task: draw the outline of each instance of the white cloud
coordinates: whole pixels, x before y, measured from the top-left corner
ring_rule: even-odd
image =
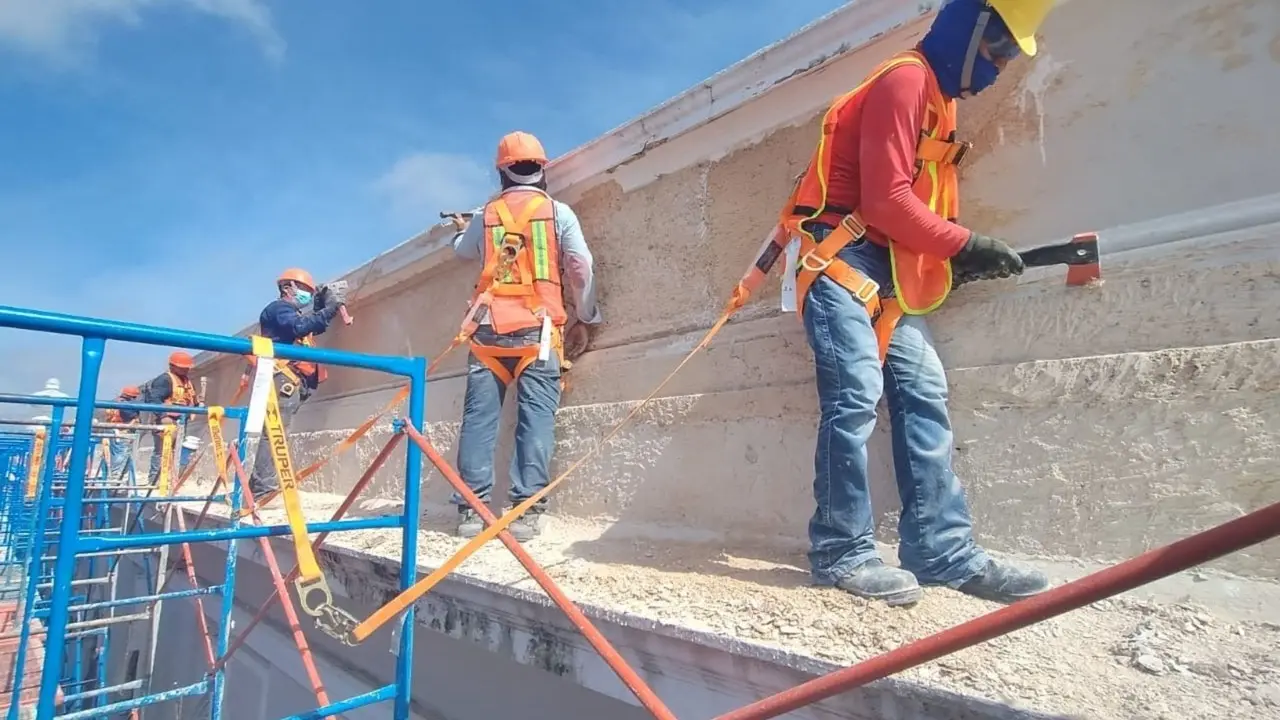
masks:
[[[493,170],[464,155],[432,152],[415,152],[401,158],[382,176],[375,182],[374,187],[390,204],[396,220],[415,232],[438,222],[440,211],[469,210],[481,204],[496,187],[496,177]]]
[[[53,63],[64,65],[82,61],[105,26],[112,24],[135,26],[141,25],[143,10],[164,5],[182,6],[229,21],[242,27],[254,37],[267,57],[273,61],[283,58],[286,43],[274,28],[270,12],[262,0],[0,0],[0,45],[9,45],[22,52],[39,56]]]

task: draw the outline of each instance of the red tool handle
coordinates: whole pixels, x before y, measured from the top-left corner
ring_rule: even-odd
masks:
[[[341,305],[339,308],[339,312],[343,320],[344,324],[349,325],[353,324],[353,318],[349,313],[345,305]]]

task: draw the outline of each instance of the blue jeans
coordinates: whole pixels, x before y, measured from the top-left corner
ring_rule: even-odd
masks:
[[[131,459],[132,441],[127,438],[110,438],[109,443],[110,454],[109,477],[112,481],[121,479],[125,471],[127,464]]]
[[[953,436],[947,408],[948,385],[923,316],[903,316],[893,336],[883,368],[879,362],[877,340],[867,311],[848,291],[823,275],[811,287],[804,310],[804,325],[814,355],[821,415],[816,446],[814,494],[817,506],[809,525],[811,547],[809,557],[815,581],[831,585],[863,563],[877,558],[872,505],[869,493],[867,444],[877,420],[876,407],[883,393],[888,403],[896,481],[903,507],[899,522],[901,567],[913,573],[921,583],[958,586],[982,570],[988,557],[974,542],[965,495],[951,467]],[[893,296],[888,250],[866,241],[847,246],[838,257],[880,283],[882,297]],[[817,238],[825,237],[829,229],[819,228]]]
[[[554,350],[546,362],[534,360],[516,380],[518,415],[510,474],[510,502],[516,505],[544,488],[550,480],[550,464],[555,444],[554,425],[561,394],[561,365]],[[481,500],[488,502],[494,485],[494,460],[501,410],[507,388],[489,368],[472,354],[469,363],[462,422],[458,444],[458,470],[464,481]],[[538,344],[538,329],[498,336],[489,326],[481,326],[473,337],[480,344],[510,347]],[[451,500],[456,506],[466,506],[465,501],[455,491]],[[540,511],[546,506],[544,498],[531,510]]]

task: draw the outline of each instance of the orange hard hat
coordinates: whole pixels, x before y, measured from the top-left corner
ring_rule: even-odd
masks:
[[[292,268],[284,270],[277,280],[277,286],[287,282],[291,282],[303,285],[310,290],[315,290],[316,285],[311,274],[304,270],[296,268]]]
[[[530,161],[545,165],[548,161],[545,151],[540,141],[534,135],[521,131],[515,131],[504,136],[499,143],[496,156],[496,167],[505,168],[515,163]]]
[[[192,369],[194,366],[194,358],[188,353],[184,351],[175,351],[169,357],[168,361],[170,366],[185,369]]]
[[[137,398],[140,394],[140,390],[135,386],[126,386],[120,391],[120,396],[126,398]]]

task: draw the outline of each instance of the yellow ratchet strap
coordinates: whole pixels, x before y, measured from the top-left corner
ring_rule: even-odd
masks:
[[[169,424],[164,427],[163,431],[161,465],[157,491],[160,497],[167,497],[169,493],[170,476],[173,459],[173,448],[177,428],[176,424]]]
[[[44,456],[46,441],[46,431],[43,427],[36,430],[28,472],[26,490],[26,498],[31,499],[35,497],[39,482]]]
[[[221,406],[210,406],[207,411],[207,419],[210,436],[210,441],[213,447],[214,460],[216,468],[216,478],[215,485],[222,485],[226,493],[226,499],[229,506],[231,499],[230,485],[227,483],[226,470],[228,460],[222,424],[225,414],[225,409]]]
[[[317,627],[330,636],[349,644],[350,631],[358,622],[354,617],[334,605],[332,593],[311,546],[298,488],[299,480],[295,474],[281,415],[274,382],[268,386],[265,419],[265,436],[261,441],[269,442],[272,458],[278,474],[280,491],[292,535],[299,572],[295,585],[302,610],[315,619]],[[253,354],[260,358],[275,358],[272,340],[260,337],[253,337]]]

